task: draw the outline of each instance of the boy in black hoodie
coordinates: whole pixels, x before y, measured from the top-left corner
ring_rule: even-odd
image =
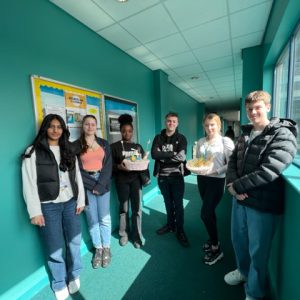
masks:
[[[166,129],[162,130],[154,139],[151,151],[152,158],[155,159],[154,176],[158,177],[158,185],[164,198],[167,215],[167,224],[157,230],[157,234],[161,235],[171,232],[175,232],[178,240],[182,246],[187,247],[190,245],[189,244],[183,228],[184,220],[183,197],[184,193],[184,181],[183,177],[184,173],[184,165],[186,158],[187,141],[184,135],[180,134],[177,130],[178,124],[178,117],[177,113],[168,113],[165,117],[165,121]]]
[[[269,120],[267,115],[271,107],[270,102],[271,96],[263,91],[254,91],[246,97],[246,105],[247,115],[252,124],[243,126],[242,133],[230,158],[226,177],[228,189],[233,196],[231,229],[232,233],[232,240],[237,262],[237,269],[227,274],[224,279],[230,285],[235,285],[245,281],[246,300],[262,299],[266,295],[268,262],[272,241],[278,220],[278,215],[283,212],[284,190],[284,181],[281,175],[284,170],[293,160],[297,151],[297,145],[296,141],[297,131],[296,123],[292,120],[275,118]]]

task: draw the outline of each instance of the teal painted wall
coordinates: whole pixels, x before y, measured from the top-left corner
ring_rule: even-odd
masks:
[[[42,251],[36,229],[30,224],[23,199],[22,192],[20,167],[21,163],[20,156],[27,145],[31,143],[35,135],[35,123],[31,88],[30,75],[35,74],[71,84],[117,96],[137,102],[139,113],[139,132],[141,144],[145,146],[148,139],[153,138],[156,133],[155,120],[161,119],[161,113],[156,111],[157,100],[155,96],[156,89],[154,73],[146,67],[106,41],[74,19],[46,0],[30,0],[24,1],[13,0],[0,2],[0,74],[1,86],[0,93],[2,117],[0,123],[2,130],[2,138],[6,146],[1,148],[0,186],[2,199],[2,214],[0,226],[0,233],[2,240],[0,251],[1,278],[0,295],[30,275],[44,265]],[[182,111],[181,118],[182,129],[187,132],[189,138],[194,139],[199,137],[197,114],[204,112],[200,105],[169,83],[161,73],[163,80],[162,93],[164,99],[171,94],[176,109]],[[112,193],[112,206],[113,228],[117,225],[117,214],[118,206],[114,189]],[[168,106],[172,101],[164,100],[162,106],[167,110],[174,108]],[[156,180],[152,180],[152,185],[144,191],[149,191],[156,186]]]
[[[299,7],[300,5],[298,0],[282,0],[278,1],[274,1],[270,19],[268,25],[267,29],[265,33],[263,44],[264,50],[264,66],[272,65],[278,58],[280,54],[284,48],[290,36],[294,30],[300,18],[300,11]]]
[[[247,124],[249,121],[246,112],[244,102],[245,104],[245,98],[249,93],[253,91],[262,89],[263,80],[262,59],[262,46],[257,46],[255,47],[247,48],[242,50],[243,68],[242,96],[242,99],[240,105],[240,119],[241,125]]]
[[[173,84],[169,84],[168,89],[168,111],[176,111],[179,115],[179,124],[178,128],[180,132],[186,136],[188,142],[187,155],[188,159],[191,159],[192,155],[192,147],[195,141],[204,136],[203,130],[202,121],[204,114],[205,109],[204,104],[198,102],[180,90],[175,86]]]
[[[279,227],[274,239],[272,251],[270,259],[270,278],[273,296],[274,300],[283,300],[287,299],[292,300],[296,300],[300,299],[299,277],[300,257],[299,255],[295,255],[295,253],[299,253],[300,249],[299,210],[300,212],[300,193],[291,184],[287,183],[286,190],[285,215],[281,218]]]

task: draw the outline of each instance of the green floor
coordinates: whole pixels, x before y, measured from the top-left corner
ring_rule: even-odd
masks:
[[[143,248],[139,250],[135,249],[131,243],[124,247],[119,246],[117,236],[113,236],[111,245],[113,257],[111,265],[106,269],[92,269],[90,261],[93,254],[89,253],[83,257],[84,269],[81,275],[81,287],[80,292],[71,297],[75,299],[97,300],[140,299],[154,300],[165,299],[187,299],[220,300],[224,299],[241,300],[245,298],[242,286],[232,287],[226,285],[223,280],[224,274],[235,267],[233,252],[230,241],[230,198],[226,195],[218,208],[218,218],[220,237],[224,254],[224,259],[213,266],[207,266],[202,263],[202,254],[201,245],[207,239],[202,222],[200,220],[200,208],[201,204],[195,182],[195,177],[189,176],[186,183],[185,204],[185,229],[191,245],[188,249],[181,247],[173,234],[162,236],[156,235],[155,230],[165,224],[166,219],[162,197],[158,196],[146,203],[143,212],[143,233],[146,240]],[[46,287],[32,299],[37,300],[55,299],[50,287]]]

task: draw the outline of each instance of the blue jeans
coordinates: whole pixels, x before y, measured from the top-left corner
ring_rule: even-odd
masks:
[[[261,299],[266,295],[267,283],[268,261],[271,249],[272,241],[279,218],[279,216],[270,213],[266,213],[238,204],[238,200],[233,197],[232,214],[231,231],[233,247],[235,252],[238,270],[247,278],[245,285],[245,291],[247,295],[255,299]]]
[[[45,226],[39,228],[40,235],[44,246],[47,261],[51,277],[51,286],[54,292],[65,288],[67,283],[77,278],[82,268],[80,252],[81,234],[80,216],[76,214],[76,208],[77,204],[75,200],[72,199],[67,202],[61,203],[45,203],[41,205],[43,214],[45,221]],[[66,249],[65,254],[66,262],[64,259],[64,248]]]
[[[110,247],[111,231],[111,227],[110,204],[110,192],[105,193],[104,195],[94,195],[91,191],[87,190],[87,194],[89,205],[85,207],[85,211],[87,218],[89,230],[93,245],[95,248]]]

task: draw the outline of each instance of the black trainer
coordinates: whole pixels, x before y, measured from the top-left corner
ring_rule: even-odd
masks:
[[[187,238],[184,232],[178,232],[176,235],[177,238],[179,242],[182,246],[186,248],[189,247],[189,243]]]
[[[204,252],[209,252],[211,249],[212,244],[211,240],[207,240],[203,245],[202,248]]]
[[[215,246],[213,247],[218,246],[218,247],[220,246],[220,242],[217,243],[217,245],[213,245],[212,241],[209,239],[203,244],[202,248],[204,252],[210,252],[212,250],[212,246]]]
[[[168,233],[175,232],[174,228],[173,228],[167,224],[157,230],[156,232],[158,235],[162,235]]]
[[[223,258],[224,255],[222,251],[221,250],[220,246],[215,250],[212,249],[208,252],[207,252],[203,259],[203,261],[205,264],[212,265],[214,264]]]

